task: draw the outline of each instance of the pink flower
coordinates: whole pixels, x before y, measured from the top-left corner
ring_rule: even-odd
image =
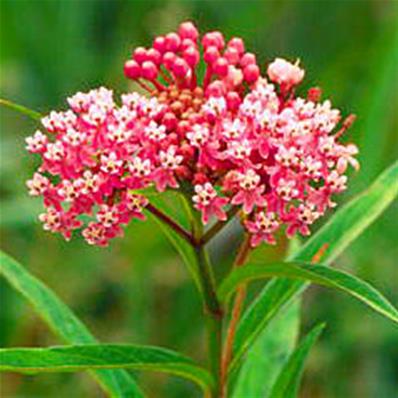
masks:
[[[299,190],[297,189],[297,185],[295,180],[287,180],[283,178],[281,178],[278,182],[278,184],[276,188],[276,192],[279,197],[283,200],[285,201],[289,201],[293,199],[298,197],[299,193]]]
[[[248,231],[252,234],[250,243],[252,247],[256,247],[263,241],[264,241],[270,244],[275,244],[276,242],[273,233],[279,228],[280,224],[275,213],[271,212],[260,211],[254,215],[254,221],[245,221],[245,225]]]
[[[176,147],[170,146],[166,152],[160,150],[159,156],[160,166],[153,172],[152,177],[156,185],[157,191],[163,192],[168,186],[172,188],[178,188],[179,185],[175,177],[175,171],[181,163],[184,158],[180,155],[176,155]]]
[[[26,144],[27,142],[26,148],[29,152],[36,153],[41,152],[45,149],[48,142],[48,137],[39,130],[38,129],[32,137],[27,137],[26,140]]]
[[[31,180],[28,180],[26,184],[29,190],[29,195],[34,196],[38,196],[44,194],[44,193],[48,188],[50,183],[48,179],[44,176],[39,173],[35,172]]]
[[[308,226],[315,222],[322,214],[321,212],[317,210],[315,205],[311,203],[302,203],[296,208],[293,207],[289,212],[289,213],[285,215],[284,220],[287,224],[286,233],[288,237],[292,237],[296,232],[297,230],[303,235],[309,235],[310,231]]]
[[[326,181],[326,185],[330,190],[333,193],[338,193],[344,191],[346,188],[347,177],[345,175],[341,175],[336,171],[334,170],[327,176]]]
[[[195,188],[196,195],[194,195],[192,199],[195,207],[202,212],[202,222],[207,225],[209,219],[212,215],[216,216],[218,219],[223,221],[226,220],[226,213],[222,208],[228,204],[228,198],[219,197],[217,193],[211,183],[208,182],[202,185],[195,185],[194,190]]]
[[[103,246],[107,246],[108,242],[108,236],[106,228],[100,223],[98,223],[90,222],[86,228],[82,231],[82,234],[88,244],[92,245]]]
[[[260,177],[254,170],[250,169],[244,173],[240,173],[237,177],[238,185],[239,186],[238,191],[233,197],[231,201],[232,204],[237,205],[242,204],[244,213],[248,214],[253,211],[254,206],[265,206],[266,201],[262,194],[265,188],[263,185],[260,185]]]
[[[119,215],[119,219],[121,223],[127,224],[132,218],[136,218],[141,220],[145,220],[145,216],[142,211],[149,202],[144,196],[136,194],[130,192],[126,192],[122,197],[119,206],[118,204]]]
[[[106,228],[110,228],[111,227],[119,222],[119,210],[117,206],[110,206],[106,204],[102,204],[104,205],[101,205],[96,215],[97,220],[101,224]]]

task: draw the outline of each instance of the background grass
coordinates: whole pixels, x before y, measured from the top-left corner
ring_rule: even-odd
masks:
[[[356,141],[360,147],[361,172],[352,176],[350,188],[343,201],[368,185],[379,172],[397,157],[398,29],[398,1],[152,1],[74,1],[0,0],[0,82],[1,96],[42,112],[65,106],[65,97],[79,90],[83,91],[101,85],[114,88],[117,93],[136,88],[128,85],[122,73],[122,64],[136,45],[149,45],[153,36],[174,29],[185,19],[194,19],[202,30],[221,29],[226,36],[241,35],[250,50],[257,53],[262,65],[277,56],[300,59],[308,74],[303,90],[311,85],[320,85],[327,96],[345,113],[354,112],[359,118],[346,139]],[[27,197],[24,184],[36,166],[35,159],[24,151],[24,138],[37,127],[34,123],[9,110],[1,109],[1,247],[24,264],[59,294],[93,330],[101,341],[142,343],[167,346],[202,359],[205,352],[200,304],[186,270],[154,222],[134,222],[128,227],[125,239],[115,240],[108,249],[91,248],[78,238],[67,244],[59,237],[45,233],[37,221],[40,202]],[[313,288],[305,295],[302,330],[324,319],[329,326],[310,357],[301,396],[311,398],[393,398],[398,392],[398,334],[394,326],[348,298],[333,292]],[[394,302],[398,302],[398,268],[397,207],[396,203],[340,259],[339,264],[373,283]],[[0,343],[4,346],[42,346],[59,343],[18,296],[0,279],[1,318]],[[99,397],[101,393],[88,376],[81,374],[22,376],[7,374],[1,378],[1,397]],[[141,379],[151,397],[185,397],[196,395],[191,385],[181,380],[157,375],[143,375]],[[221,272],[227,262],[238,231],[233,227],[217,241],[217,270]],[[277,249],[261,248],[258,254],[271,260],[283,256],[283,244]]]

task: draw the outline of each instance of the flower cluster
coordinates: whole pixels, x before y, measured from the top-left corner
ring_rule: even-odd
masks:
[[[288,237],[295,233],[308,234],[310,225],[334,205],[332,196],[346,189],[347,178],[345,174],[348,165],[358,168],[356,145],[339,143],[339,138],[352,122],[354,117],[349,116],[334,133],[341,121],[340,111],[332,108],[330,101],[320,102],[320,89],[310,89],[305,98],[295,96],[295,89],[305,75],[300,66],[278,58],[267,66],[267,75],[261,75],[255,56],[245,50],[243,40],[234,37],[226,43],[221,32],[208,32],[200,39],[197,29],[191,22],[180,24],[178,32],[155,38],[151,48],[137,48],[124,67],[125,75],[150,92],[148,97],[135,93],[121,95],[121,105],[115,104],[112,92],[104,88],[76,94],[68,99],[70,110],[63,112],[52,112],[41,121],[48,134],[39,131],[27,139],[27,149],[42,156],[42,165],[27,184],[31,195],[42,195],[47,211],[39,217],[45,229],[61,233],[69,240],[72,231],[83,227],[82,215],[90,215],[96,219],[84,226],[82,234],[89,244],[106,245],[110,239],[123,233],[121,226],[134,218],[143,218],[143,210],[149,201],[136,190],[154,186],[159,193],[167,189],[180,189],[182,183],[190,188],[193,205],[202,215],[202,221],[206,223],[213,217],[225,222],[228,209],[237,209],[254,247],[263,241],[275,243],[274,234],[284,225]],[[197,76],[201,49],[206,69],[202,80]]]

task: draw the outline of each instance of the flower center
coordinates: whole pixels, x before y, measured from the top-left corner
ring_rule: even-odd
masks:
[[[205,101],[204,96],[204,91],[200,86],[193,89],[185,88],[181,89],[173,85],[171,85],[160,92],[155,93],[160,103],[163,104],[168,105],[169,109],[173,112],[177,119],[182,120],[187,120],[194,116],[200,114],[201,108]]]

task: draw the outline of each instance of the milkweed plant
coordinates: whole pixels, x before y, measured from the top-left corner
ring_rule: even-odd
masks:
[[[8,255],[2,254],[2,274],[31,304],[67,345],[47,348],[5,348],[1,350],[1,370],[15,372],[55,372],[89,370],[110,397],[141,397],[145,395],[128,369],[160,371],[186,378],[199,385],[205,397],[296,397],[306,357],[324,325],[316,325],[275,367],[270,378],[250,354],[276,317],[282,318],[310,282],[345,291],[397,324],[398,312],[374,287],[352,275],[327,266],[396,198],[398,187],[398,164],[387,169],[369,188],[340,209],[310,238],[293,250],[285,260],[276,263],[250,262],[250,254],[261,244],[277,245],[284,233],[289,238],[311,235],[311,225],[336,206],[335,198],[347,188],[349,168],[359,170],[357,145],[346,142],[347,131],[355,120],[354,114],[344,117],[329,99],[323,100],[321,88],[313,87],[303,94],[299,87],[306,74],[299,62],[276,58],[263,69],[239,36],[226,40],[221,32],[213,31],[200,35],[193,22],[183,22],[177,31],[154,38],[151,48],[137,47],[124,65],[124,75],[139,86],[139,92],[129,92],[116,97],[111,89],[101,87],[67,97],[68,110],[50,112],[45,116],[5,100],[0,102],[39,120],[41,127],[26,139],[26,149],[41,161],[27,184],[29,195],[43,198],[44,212],[38,217],[46,231],[60,234],[67,240],[80,233],[88,245],[107,246],[112,239],[120,239],[132,219],[145,221],[148,215],[156,219],[187,264],[203,303],[204,326],[207,330],[208,364],[200,364],[182,354],[160,347],[98,343],[88,330],[50,290]],[[241,225],[242,241],[228,272],[222,280],[216,280],[207,247],[234,218]],[[187,216],[185,224],[172,214],[162,199],[164,191],[171,191],[183,202]],[[249,281],[271,278],[250,302],[245,295]],[[244,381],[252,366],[257,366],[257,387]]]

